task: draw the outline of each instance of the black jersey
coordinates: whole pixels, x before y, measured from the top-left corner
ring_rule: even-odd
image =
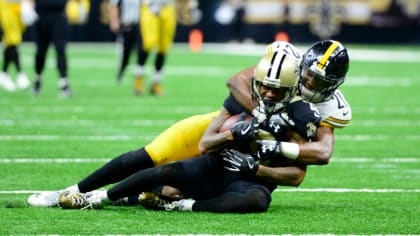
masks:
[[[45,14],[52,13],[50,14],[58,13],[62,13],[66,10],[65,9],[67,2],[67,0],[35,0],[35,9],[38,14]]]
[[[284,136],[285,132],[292,130],[298,133],[305,139],[310,140],[314,138],[316,134],[316,130],[319,125],[321,118],[319,113],[315,106],[311,103],[305,101],[299,97],[295,97],[287,106],[278,112],[268,117],[266,121],[260,124],[259,128],[268,131],[277,139],[275,140],[284,141]],[[244,112],[250,115],[249,111],[242,107],[236,99],[231,95],[229,95],[224,102],[224,108],[228,111],[230,115],[234,115],[239,114]],[[293,121],[294,125],[283,129],[281,133],[276,133],[272,132],[273,128],[273,120],[280,119],[280,113],[286,113],[289,118]]]

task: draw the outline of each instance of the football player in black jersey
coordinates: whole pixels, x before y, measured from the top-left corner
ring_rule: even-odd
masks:
[[[140,171],[125,179],[107,191],[96,191],[85,194],[64,192],[60,197],[60,201],[63,207],[74,208],[100,208],[105,204],[129,196],[136,195],[162,185],[168,185],[178,188],[186,198],[194,198],[171,202],[161,201],[155,207],[167,210],[225,212],[261,212],[267,210],[271,201],[271,192],[279,185],[288,185],[299,184],[303,179],[306,169],[306,165],[293,160],[298,156],[298,144],[287,142],[286,132],[296,132],[306,140],[313,138],[316,134],[316,128],[320,120],[320,115],[314,106],[296,96],[297,86],[299,75],[300,58],[280,51],[273,51],[265,54],[258,64],[254,73],[253,88],[252,92],[265,111],[267,119],[261,122],[254,118],[247,121],[239,120],[228,130],[221,132],[219,131],[224,121],[233,115],[248,112],[236,100],[232,95],[227,98],[217,118],[213,120],[207,129],[200,143],[201,152],[210,154]],[[255,140],[260,129],[270,132],[276,140]],[[284,127],[279,129],[277,122],[283,122],[279,115],[288,116],[289,124],[288,130]],[[225,144],[238,144],[240,151],[231,148]]]

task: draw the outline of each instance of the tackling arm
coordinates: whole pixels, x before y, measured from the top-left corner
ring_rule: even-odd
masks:
[[[332,155],[334,144],[334,137],[333,128],[326,127],[321,125],[317,130],[317,134],[315,140],[316,141],[309,142],[302,138],[297,133],[291,132],[288,137],[290,141],[295,142],[299,144],[299,152],[297,160],[302,163],[307,164],[317,164],[319,165],[328,164],[330,159]]]
[[[334,140],[333,128],[323,126],[319,126],[316,137],[311,143],[296,134],[289,137],[290,141],[299,144],[299,148],[298,161],[305,164],[328,164],[329,161],[333,152]],[[252,111],[253,107],[251,95],[251,83],[253,75],[254,67],[250,67],[237,73],[229,79],[226,83],[230,91],[237,101],[248,110]]]
[[[227,130],[223,132],[219,132],[221,127],[227,119],[231,116],[227,110],[223,107],[220,112],[219,116],[213,119],[213,120],[208,127],[204,133],[200,141],[199,146],[199,150],[201,154],[203,154],[215,152],[224,148],[234,140],[233,136],[230,130]]]
[[[253,66],[236,73],[233,77],[229,78],[226,84],[235,99],[245,108],[249,111],[251,111],[255,108],[253,103],[251,93],[252,95],[251,87],[253,75],[254,75],[255,66]]]
[[[254,176],[271,184],[277,185],[288,186],[299,186],[303,180],[306,173],[306,165],[302,164],[297,161],[288,159],[283,157],[281,160],[274,160],[277,164],[273,163],[272,164],[270,160],[270,165],[261,164],[257,164],[257,163],[252,155],[247,153],[242,153],[233,149],[231,149],[221,154],[225,163],[224,168],[229,171],[239,173],[245,176]]]
[[[260,165],[256,174],[257,177],[273,184],[284,186],[299,186],[303,181],[306,174],[306,165],[300,165],[284,167],[271,167]]]

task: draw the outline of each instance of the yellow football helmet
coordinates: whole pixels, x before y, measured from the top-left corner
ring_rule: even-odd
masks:
[[[79,0],[81,1],[75,0],[69,0],[66,5],[66,10],[65,8],[67,18],[69,23],[72,24],[83,24],[87,22],[90,9],[90,1],[88,0]]]

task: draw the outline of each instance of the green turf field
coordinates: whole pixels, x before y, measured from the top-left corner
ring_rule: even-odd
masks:
[[[117,67],[115,46],[111,44],[91,44],[81,45],[69,44],[69,76],[74,95],[71,99],[59,98],[54,52],[51,47],[44,77],[44,87],[39,97],[33,97],[29,91],[7,92],[0,89],[0,235],[57,234],[61,235],[189,234],[288,234],[420,235],[420,81],[419,76],[420,48],[397,46],[387,47],[349,46],[352,61],[348,78],[342,88],[353,111],[353,119],[350,127],[336,131],[336,144],[332,160],[328,166],[314,166],[309,168],[305,181],[299,188],[282,187],[273,193],[273,200],[268,212],[256,214],[222,214],[148,211],[138,207],[107,207],[101,210],[71,210],[31,208],[26,205],[26,197],[37,191],[59,189],[75,183],[108,160],[126,151],[144,146],[163,130],[175,122],[190,115],[218,110],[228,92],[224,84],[227,78],[243,68],[255,64],[264,47],[246,46],[234,48],[223,45],[206,45],[201,53],[191,53],[185,45],[175,45],[168,59],[164,83],[167,96],[154,98],[147,93],[139,98],[133,95],[132,66],[120,85],[113,80]],[[24,67],[32,79],[34,49],[30,43],[20,48]],[[146,75],[152,75],[150,66]],[[147,64],[152,65],[152,57]]]

